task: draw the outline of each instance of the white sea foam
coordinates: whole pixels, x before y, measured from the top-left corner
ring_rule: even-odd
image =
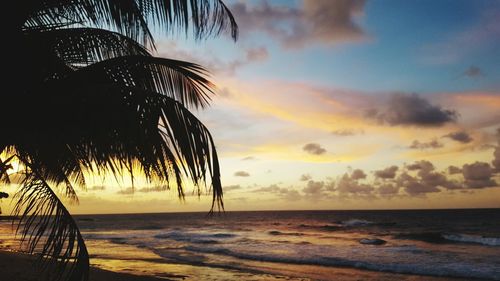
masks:
[[[342,225],[347,226],[362,226],[374,224],[373,222],[367,220],[357,219],[352,219],[342,222]]]
[[[343,250],[340,251],[338,256],[323,256],[314,251],[309,251],[307,255],[305,251],[287,252],[274,253],[268,246],[268,251],[263,251],[257,248],[237,249],[233,249],[225,247],[216,247],[210,246],[206,247],[188,246],[184,249],[194,253],[205,253],[223,255],[245,260],[249,260],[267,262],[274,262],[296,264],[330,266],[342,266],[379,271],[399,273],[438,276],[445,276],[465,278],[483,278],[493,280],[500,280],[500,270],[492,267],[479,267],[475,264],[467,262],[459,262],[443,264],[436,264],[432,257],[427,259],[414,257],[418,259],[398,262],[387,262],[383,260],[371,259],[359,259],[343,255]],[[376,255],[376,251],[371,253]]]
[[[452,241],[466,243],[473,243],[485,245],[490,246],[500,246],[500,238],[496,237],[486,237],[478,235],[460,234],[443,234],[442,236],[446,239]]]

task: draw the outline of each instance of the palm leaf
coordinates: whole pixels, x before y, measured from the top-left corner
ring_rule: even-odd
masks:
[[[176,28],[183,29],[187,33],[190,27],[193,29],[196,38],[200,39],[212,35],[218,35],[225,30],[230,30],[231,37],[236,40],[238,36],[238,26],[232,14],[221,0],[137,0],[138,5],[143,14],[150,16],[156,25],[172,31]]]
[[[141,41],[145,45],[153,44],[153,38],[142,13],[138,8],[134,0],[41,0],[28,4],[29,10],[24,23],[24,30],[51,30],[60,28],[65,26],[90,24],[99,27],[109,28],[115,30],[136,41]]]
[[[91,23],[95,26],[100,27],[110,28],[146,45],[154,45],[152,36],[147,22],[150,18],[153,23],[168,32],[183,30],[187,33],[190,28],[198,39],[213,35],[218,35],[225,30],[230,30],[231,37],[236,40],[238,33],[238,26],[232,14],[221,0],[44,0],[32,5],[24,24],[24,28],[28,30],[47,30],[60,28],[69,25]]]
[[[158,92],[175,99],[185,106],[204,107],[208,104],[210,98],[209,94],[213,94],[214,85],[206,78],[207,71],[199,65],[187,62],[162,58],[139,56],[125,56],[111,59],[98,63],[82,69],[70,75],[69,79],[73,79],[81,81],[85,80],[106,83],[111,83],[127,87],[137,87],[147,91]]]
[[[26,32],[24,35],[30,37],[33,42],[37,42],[38,46],[41,44],[48,50],[54,53],[66,63],[75,66],[83,66],[109,59],[121,56],[133,55],[150,56],[147,50],[141,45],[135,41],[119,33],[113,32],[107,30],[92,28],[69,28],[42,32]]]
[[[19,191],[15,196],[17,201],[12,214],[19,217],[17,233],[22,233],[21,240],[29,253],[39,253],[38,263],[41,275],[52,280],[79,280],[84,281],[88,280],[88,272],[89,266],[88,253],[82,236],[75,222],[63,204],[52,190],[41,174],[25,159],[18,156],[21,161],[26,167],[26,175]]]

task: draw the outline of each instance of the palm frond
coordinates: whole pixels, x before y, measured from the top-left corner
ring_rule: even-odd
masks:
[[[212,137],[207,129],[183,104],[168,96],[139,88],[110,83],[105,84],[97,80],[96,84],[88,82],[96,80],[84,80],[77,83],[69,79],[67,86],[56,90],[51,90],[52,95],[40,97],[32,103],[39,104],[41,112],[37,112],[35,107],[32,111],[38,119],[32,121],[33,130],[26,130],[25,141],[19,141],[16,149],[27,153],[36,165],[45,168],[41,171],[45,177],[58,182],[66,182],[60,178],[61,174],[71,175],[78,171],[79,167],[93,171],[110,171],[117,174],[124,170],[132,171],[132,163],[136,163],[137,171],[143,173],[148,179],[168,182],[173,178],[177,184],[179,196],[183,198],[183,175],[191,180],[198,187],[210,181],[213,191],[214,207],[222,208],[222,193],[217,155]],[[42,131],[35,128],[44,127]],[[43,111],[49,112],[44,116]]]
[[[118,33],[102,29],[92,28],[68,28],[41,32],[26,32],[24,35],[30,37],[34,41],[44,45],[46,49],[52,51],[66,63],[75,66],[84,66],[105,60],[122,56],[135,55],[146,56],[150,56],[146,48],[130,38]]]
[[[148,26],[143,15],[134,0],[41,0],[31,5],[31,11],[25,21],[24,26],[24,30],[53,30],[64,26],[79,25],[91,25],[97,27],[109,28],[146,45],[154,46],[154,41]]]
[[[3,183],[10,184],[10,179],[8,174],[7,171],[8,170],[12,168],[12,166],[9,162],[14,158],[14,155],[13,155],[9,157],[5,160],[3,162],[1,158],[0,161],[0,183]],[[4,148],[0,148],[0,154],[2,153],[3,149]]]
[[[188,110],[183,105],[176,101],[167,97],[161,97],[162,106],[161,107],[162,114],[160,118],[160,132],[165,142],[169,143],[173,146],[178,158],[186,165],[192,180],[198,187],[200,183],[206,182],[206,175],[209,173],[213,197],[211,210],[213,211],[216,206],[219,209],[223,209],[223,193],[220,178],[219,165],[218,158],[212,136],[206,127]]]
[[[192,106],[196,108],[207,106],[210,99],[209,95],[214,93],[214,86],[206,77],[208,72],[199,65],[187,62],[162,58],[138,56],[125,56],[107,60],[90,66],[71,74],[70,79],[75,79],[81,81],[85,80],[118,85],[128,87],[137,87],[147,91],[158,92],[175,99],[185,106],[188,107]]]
[[[197,39],[218,35],[225,30],[229,30],[232,38],[236,40],[238,36],[238,26],[230,11],[221,0],[43,0],[31,6],[31,12],[25,21],[24,26],[25,30],[53,30],[69,25],[81,25],[90,24],[97,27],[109,28],[142,43],[143,45],[154,46],[154,41],[148,26],[148,20],[152,20],[154,24],[169,32],[175,31],[180,29],[187,33],[191,28]]]
[[[83,239],[75,221],[41,174],[37,170],[28,160],[20,157],[21,162],[26,166],[26,174],[19,191],[15,196],[17,200],[12,214],[19,217],[17,232],[21,234],[21,241],[29,253],[36,253],[40,256],[38,263],[42,275],[54,280],[76,280],[84,281],[88,280],[88,272],[89,266],[88,253]]]
[[[143,14],[147,15],[153,19],[154,24],[171,31],[177,28],[183,29],[187,33],[190,27],[193,29],[196,38],[200,39],[212,35],[218,35],[225,30],[229,30],[232,38],[236,40],[238,36],[238,27],[235,19],[230,11],[221,0],[137,0],[138,5]]]

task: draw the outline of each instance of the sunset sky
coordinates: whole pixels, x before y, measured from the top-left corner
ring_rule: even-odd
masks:
[[[333,1],[327,0],[259,1],[226,1],[240,26],[240,39],[235,43],[225,36],[198,42],[184,36],[157,36],[157,55],[199,63],[211,71],[218,93],[209,109],[195,112],[211,131],[219,152],[226,210],[315,209],[368,209],[500,207],[500,1],[434,1]],[[211,196],[187,196],[185,202],[180,202],[174,192],[159,192],[155,186],[137,184],[133,193],[127,180],[117,184],[114,178],[103,179],[89,179],[88,191],[79,191],[80,205],[68,207],[75,213],[161,212],[166,211],[209,211]],[[7,200],[1,206],[8,208]]]

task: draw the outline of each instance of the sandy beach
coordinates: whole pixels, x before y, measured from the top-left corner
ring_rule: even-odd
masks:
[[[14,252],[0,251],[0,274],[2,280],[21,281],[36,281],[38,280],[32,263],[33,257],[23,254]],[[168,280],[168,279],[134,275],[130,274],[113,272],[92,267],[90,271],[90,280],[97,281],[115,280],[126,281],[151,281]]]

